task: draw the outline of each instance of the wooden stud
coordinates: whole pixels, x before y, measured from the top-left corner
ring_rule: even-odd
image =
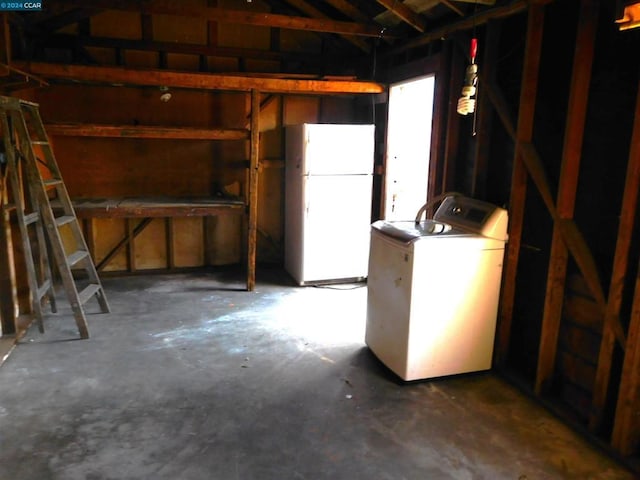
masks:
[[[446,137],[445,139],[443,159],[441,193],[452,190],[455,184],[455,180],[454,175],[458,153],[460,133],[460,118],[456,111],[456,102],[459,97],[460,91],[464,77],[465,64],[463,56],[458,54],[457,48],[451,48],[449,61],[451,65],[450,68],[449,87],[448,91],[449,95],[449,99],[447,115],[447,124],[445,132]]]
[[[615,318],[619,315],[623,296],[635,219],[637,211],[640,186],[640,83],[637,94],[634,125],[630,145],[630,151],[620,214],[617,240],[610,283],[608,299],[600,348],[590,420],[590,428],[598,430],[602,422],[602,414],[609,389],[609,384],[615,338],[615,332],[611,327]],[[619,391],[613,435],[613,446],[623,454],[631,453],[632,445],[640,446],[640,428],[632,429],[633,424],[640,427],[638,419],[640,377],[638,373],[640,369],[640,291],[640,277],[636,285],[636,291],[625,351],[623,370]]]
[[[522,161],[526,169],[543,200],[552,218],[560,227],[565,242],[587,284],[589,291],[604,313],[606,306],[603,289],[599,279],[597,266],[585,240],[573,220],[558,218],[553,201],[549,182],[544,171],[542,161],[532,143],[519,143],[517,152],[522,155]],[[515,141],[516,136],[514,127],[509,117],[508,107],[504,98],[495,87],[485,82],[485,88],[500,118],[504,124],[506,130]],[[617,340],[623,348],[626,342],[624,331],[619,318],[612,319],[612,326]]]
[[[174,223],[172,217],[165,217],[165,225],[166,257],[166,265],[169,270],[175,268],[175,262],[174,239]]]
[[[441,81],[443,79],[450,78],[450,62],[445,61],[450,57],[452,46],[451,42],[444,42],[443,51],[438,56],[437,65],[433,66],[436,73],[436,78],[434,94],[433,119],[434,119],[432,129],[427,194],[427,200],[432,199],[436,195],[443,192],[438,190],[442,184],[442,167],[444,157],[443,153],[444,149],[444,138],[445,126],[442,119],[448,118],[447,113],[447,107],[449,103],[449,88],[451,82]],[[381,209],[384,204],[384,192],[383,190],[381,201]],[[383,172],[386,168],[386,163],[383,166]],[[386,151],[386,137],[385,139],[385,153]],[[386,162],[386,157],[382,160]],[[427,212],[431,215],[433,212]]]
[[[612,438],[612,445],[620,454],[627,456],[637,453],[640,446],[640,417],[638,413],[640,409],[640,265],[639,265],[635,288],[634,298],[630,320],[630,324],[626,349],[618,395]]]
[[[95,236],[95,223],[93,218],[86,218],[81,221],[84,227],[84,234],[87,246],[95,264],[96,245]]]
[[[4,42],[4,50],[3,54],[2,61],[8,65],[11,64],[12,59],[11,50],[11,42],[10,27],[8,21],[8,14],[3,12],[1,26],[2,24],[2,35]],[[7,70],[6,74],[9,74],[8,68]]]
[[[144,218],[135,228],[131,228],[133,220],[130,217],[125,219],[127,232],[124,238],[118,242],[114,248],[108,252],[106,256],[98,263],[96,267],[98,271],[103,270],[114,257],[125,247],[127,247],[128,265],[129,271],[133,271],[132,267],[135,263],[134,253],[132,245],[133,239],[143,231],[151,221],[151,218]]]
[[[509,241],[507,245],[503,278],[495,358],[496,364],[504,367],[508,355],[515,298],[517,269],[520,251],[527,189],[527,176],[521,152],[517,147],[519,143],[532,141],[533,132],[536,94],[537,90],[544,24],[544,6],[532,5],[529,11],[526,42],[517,130],[513,129],[507,115],[508,110],[503,105],[504,101],[493,95],[492,102],[507,129],[516,143],[516,151],[513,165],[511,185],[511,196],[509,204]],[[491,99],[494,90],[490,81],[485,81],[481,78],[486,92]]]
[[[260,93],[256,90],[252,90],[251,95],[251,130],[250,153],[249,178],[248,187],[248,208],[249,212],[248,219],[247,252],[247,291],[253,291],[255,287],[255,274],[257,231],[257,213],[258,191],[259,148],[259,138],[260,134],[259,129],[260,124],[259,120],[260,108]]]
[[[488,97],[484,92],[481,84],[479,81],[477,100],[477,123],[476,146],[473,167],[471,197],[486,199],[487,187],[487,180],[489,164],[493,113],[494,111]],[[498,51],[498,43],[500,38],[501,24],[500,20],[490,20],[487,25],[486,39],[482,48],[483,53],[482,64],[485,78],[491,83],[495,83]]]
[[[574,214],[588,101],[598,15],[598,3],[593,0],[583,0],[580,4],[580,11],[569,98],[564,142],[556,206],[556,213],[560,219],[572,219]],[[569,255],[561,230],[561,224],[556,222],[553,229],[540,342],[535,387],[535,391],[539,396],[549,389],[555,368],[558,337],[561,319],[565,287],[567,263]]]
[[[154,35],[153,30],[154,32],[153,25],[153,19],[151,15],[147,14],[141,14],[141,25],[142,39],[149,42],[153,40]]]
[[[135,246],[135,239],[136,235],[132,219],[126,218],[125,223],[126,221],[127,241],[123,243],[127,248],[128,268],[129,272],[136,272]],[[151,219],[146,223],[150,223]]]

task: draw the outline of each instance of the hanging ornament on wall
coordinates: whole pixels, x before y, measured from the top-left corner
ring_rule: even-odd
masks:
[[[464,83],[462,89],[462,95],[458,101],[457,106],[457,112],[462,115],[466,115],[475,112],[475,105],[476,101],[474,97],[477,92],[478,67],[475,62],[477,51],[477,38],[471,38],[470,52],[471,64],[466,69]]]

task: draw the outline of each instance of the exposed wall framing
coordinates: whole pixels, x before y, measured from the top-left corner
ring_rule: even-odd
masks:
[[[559,169],[557,199],[553,193],[555,188],[546,171],[550,161],[543,159],[533,143],[536,90],[544,27],[544,6],[532,5],[528,12],[527,42],[520,90],[519,119],[516,126],[510,118],[510,107],[495,82],[484,81],[484,86],[505,129],[514,141],[516,154],[513,170],[510,203],[510,232],[496,349],[496,362],[513,374],[514,368],[509,361],[514,295],[517,288],[516,275],[521,248],[521,229],[527,215],[526,191],[529,181],[533,184],[553,221],[553,229],[536,372],[530,389],[554,409],[559,374],[568,375],[590,393],[586,403],[564,390],[564,401],[573,398],[575,412],[583,416],[581,427],[587,427],[599,438],[605,438],[618,453],[628,456],[638,455],[639,440],[637,414],[640,409],[640,398],[638,390],[638,345],[634,321],[637,310],[632,310],[628,330],[620,316],[625,285],[629,285],[629,262],[638,208],[638,109],[636,105],[634,135],[631,142],[623,199],[619,212],[619,226],[610,282],[607,289],[600,278],[598,265],[588,239],[579,226],[574,213],[584,138],[584,129],[590,98],[590,74],[597,34],[599,3],[588,0],[580,3],[580,16],[577,23],[576,46],[570,84],[562,159]],[[567,348],[589,356],[589,340],[567,322],[568,309],[572,309],[571,315],[579,321],[592,313],[597,316],[591,321],[602,341],[594,346],[598,365],[590,372],[567,355]],[[593,299],[590,308],[576,310],[575,300],[569,305],[566,293],[571,288],[567,283],[566,267],[571,258],[580,273],[580,296]],[[619,393],[613,393],[608,382],[612,376],[620,379]],[[616,345],[623,353],[623,368],[613,360]],[[617,406],[614,413],[605,413],[605,407],[613,401]],[[635,291],[633,305],[637,309],[639,294]],[[558,352],[561,329],[562,333],[563,351]],[[568,411],[565,405],[557,408],[558,413]]]

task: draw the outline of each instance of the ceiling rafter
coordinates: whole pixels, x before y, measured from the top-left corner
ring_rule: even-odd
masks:
[[[360,10],[347,0],[326,0],[327,3],[344,15],[356,21],[361,22],[369,22],[370,20],[365,13]],[[384,39],[389,43],[392,43],[392,41],[389,37]],[[385,27],[381,25],[381,30],[385,28]]]
[[[305,0],[285,0],[288,4],[294,7],[298,10],[308,15],[313,18],[322,19],[327,19],[331,18],[310,4]],[[367,53],[371,52],[371,46],[363,39],[346,36],[342,36],[345,40],[354,45],[361,50]]]
[[[356,21],[364,23],[370,22],[370,18],[347,0],[326,0],[326,4],[327,3],[340,12],[344,15]]]
[[[451,10],[458,14],[459,16],[463,16],[465,15],[463,11],[455,5],[452,1],[448,0],[440,0],[442,4],[446,6]]]
[[[425,32],[427,28],[427,22],[421,15],[408,6],[397,0],[375,0],[382,5],[399,18],[421,33]]]
[[[504,18],[518,13],[527,9],[531,0],[513,0],[512,2],[502,6],[486,9],[482,11],[428,32],[420,36],[410,40],[396,47],[391,48],[383,53],[383,57],[388,57],[405,52],[410,49],[426,45],[434,41],[439,40],[461,30],[468,30],[483,24],[492,19]],[[546,4],[554,0],[534,0],[540,4]]]

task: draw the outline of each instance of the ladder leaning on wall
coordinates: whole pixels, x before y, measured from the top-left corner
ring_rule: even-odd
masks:
[[[95,296],[103,313],[110,312],[105,293],[85,241],[40,116],[38,104],[11,97],[0,97],[0,117],[6,166],[22,242],[26,271],[31,292],[31,307],[40,331],[44,333],[42,306],[43,300],[49,300],[52,311],[56,311],[52,271],[49,261],[49,250],[53,257],[76,322],[81,338],[89,338],[89,333],[83,305]],[[32,240],[34,236],[37,244],[33,249]]]

